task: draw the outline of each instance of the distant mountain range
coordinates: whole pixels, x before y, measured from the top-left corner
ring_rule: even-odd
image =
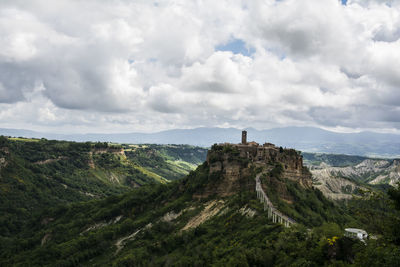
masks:
[[[260,143],[269,142],[284,147],[291,147],[302,151],[328,153],[356,155],[379,157],[400,157],[400,135],[370,132],[350,133],[338,133],[312,127],[286,127],[284,128],[276,128],[265,130],[258,130],[251,128],[246,129],[248,132],[248,140],[253,140]],[[0,129],[0,135],[19,137],[41,138],[61,140],[78,141],[95,141],[139,144],[144,143],[167,144],[185,144],[208,147],[215,143],[221,143],[226,142],[239,143],[241,140],[241,130],[233,128],[196,128],[194,129],[177,129],[164,131],[153,133],[131,133],[109,134],[98,134],[94,133],[84,134],[59,134],[39,132],[17,129]]]

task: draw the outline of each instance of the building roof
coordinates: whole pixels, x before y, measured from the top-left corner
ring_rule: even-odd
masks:
[[[346,232],[355,233],[357,234],[360,233],[364,235],[368,234],[367,233],[365,230],[354,228],[346,228],[345,230]]]
[[[259,143],[255,142],[256,141],[252,141],[247,143],[249,145],[255,146],[259,146]]]

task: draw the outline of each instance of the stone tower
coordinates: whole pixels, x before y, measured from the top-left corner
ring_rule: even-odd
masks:
[[[243,130],[242,133],[242,144],[247,144],[247,131]]]

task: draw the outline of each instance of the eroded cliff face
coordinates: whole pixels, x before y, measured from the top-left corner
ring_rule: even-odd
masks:
[[[125,154],[123,148],[118,148],[120,147],[112,148],[109,147],[105,148],[92,148],[91,152],[94,154],[98,154],[111,153],[116,155],[120,155],[125,156]]]
[[[303,166],[303,161],[301,155],[294,153],[290,150],[288,150],[292,152],[288,153],[287,154],[287,150],[283,150],[280,157],[278,157],[277,162],[281,163],[283,167],[283,172],[282,177],[286,179],[292,180],[297,182],[301,185],[306,188],[311,188],[312,184],[312,176],[310,172],[307,168]]]
[[[360,190],[365,190],[365,188],[356,184],[347,178],[344,178],[337,175],[340,173],[336,173],[330,168],[333,168],[322,162],[318,168],[314,167],[311,170],[313,178],[313,186],[318,189],[323,193],[325,197],[335,200],[350,199],[353,197],[353,194]]]
[[[236,194],[242,190],[254,190],[255,186],[254,176],[258,172],[270,173],[277,165],[281,166],[279,175],[280,179],[287,179],[298,182],[302,186],[306,188],[311,188],[312,183],[311,174],[303,165],[302,157],[298,152],[292,149],[279,149],[275,147],[268,147],[268,148],[226,144],[226,145],[213,146],[212,150],[208,150],[207,161],[209,168],[210,183],[204,191],[195,195],[196,198],[203,198],[214,194],[223,197]]]
[[[231,153],[219,153],[215,151],[209,151],[207,158],[207,160],[209,167],[209,174],[210,182],[203,191],[194,195],[195,198],[205,198],[211,195],[217,195],[220,197],[224,197],[233,195],[245,190],[251,190],[255,188],[254,174],[254,168],[247,161],[233,156]],[[212,158],[212,160],[208,159]]]
[[[364,182],[362,183],[377,184],[388,184],[395,186],[398,181],[400,181],[400,160],[396,159],[392,160],[388,159],[367,159],[357,164],[344,167],[339,167],[331,166],[323,162],[319,165],[311,165],[309,166],[313,175],[315,185],[324,184],[332,180],[343,179]]]

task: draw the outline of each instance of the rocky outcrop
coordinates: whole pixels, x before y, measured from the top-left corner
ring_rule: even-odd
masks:
[[[315,169],[311,170],[313,178],[313,186],[319,189],[324,195],[326,197],[330,199],[335,200],[351,199],[355,193],[361,189],[363,190],[366,188],[359,186],[355,183],[347,179],[336,176],[330,172],[329,168],[325,168],[323,169]]]
[[[343,167],[334,167],[324,163],[317,166],[309,166],[316,184],[320,183],[329,179],[345,178],[345,180],[352,180],[374,184],[389,184],[394,186],[400,179],[400,160],[398,159],[393,160],[383,159],[367,159],[355,165]],[[351,181],[346,184],[350,185]]]
[[[6,158],[2,157],[0,159],[0,170],[6,166],[7,166],[7,162]]]
[[[220,200],[214,200],[209,202],[204,205],[204,209],[198,214],[190,219],[187,223],[182,229],[181,231],[184,231],[195,228],[206,221],[215,216],[219,213],[224,206],[224,201]]]
[[[399,181],[400,183],[400,159],[394,159],[391,165],[385,166],[382,167],[384,168],[386,167],[386,171],[383,171],[383,173],[377,176],[374,180],[370,181],[370,184],[376,184],[387,183],[393,186],[395,186]]]
[[[47,242],[51,240],[51,235],[50,233],[46,233],[41,240],[41,246],[44,246]]]
[[[234,158],[232,156],[230,153],[223,153],[218,155],[211,151],[212,156],[210,157],[215,159],[208,162],[209,166],[209,170],[210,182],[202,192],[194,194],[194,198],[206,198],[212,195],[216,195],[223,197],[233,195],[240,191],[240,190],[253,188],[255,185],[254,179],[251,179],[251,167],[247,163]]]
[[[8,162],[7,157],[8,159],[9,152],[9,148],[7,147],[1,147],[0,150],[0,170],[5,167],[7,166]]]
[[[110,147],[106,148],[93,148],[91,152],[94,154],[113,153],[111,154],[121,155],[125,156],[125,152],[124,152],[123,148],[117,148]]]
[[[209,168],[210,184],[200,193],[193,195],[197,198],[204,198],[214,194],[223,197],[235,194],[241,190],[253,190],[255,183],[254,178],[255,172],[255,168],[261,168],[267,171],[272,171],[277,165],[281,166],[279,173],[280,178],[296,181],[304,187],[310,188],[312,183],[311,174],[303,165],[303,161],[301,155],[296,151],[292,149],[288,149],[278,148],[270,144],[263,146],[222,144],[224,145],[214,145],[207,155],[207,161]]]

